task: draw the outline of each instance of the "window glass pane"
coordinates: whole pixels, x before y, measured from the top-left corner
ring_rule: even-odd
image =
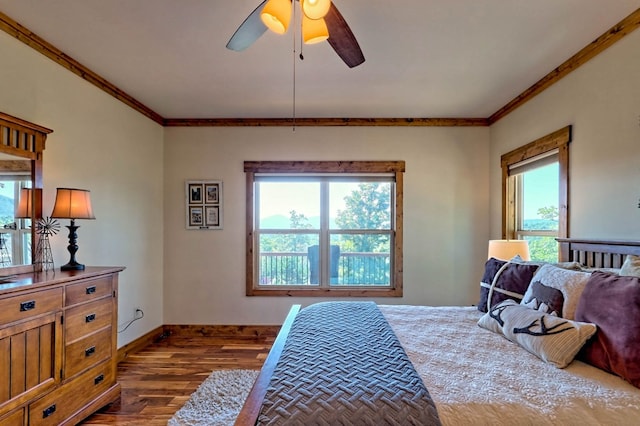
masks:
[[[319,263],[317,256],[313,259],[310,255],[310,247],[318,247],[319,238],[318,234],[304,234],[300,233],[292,234],[261,233],[259,239],[259,285],[263,286],[276,285],[299,285],[318,284],[318,281],[311,283],[311,270],[313,265],[314,271],[318,271]]]
[[[559,206],[558,207],[559,193],[559,167],[557,161],[555,163],[526,172],[521,175],[522,181],[522,196],[521,229],[529,231],[542,230],[558,230]]]
[[[320,182],[306,182],[259,182],[256,187],[259,194],[259,229],[320,229]]]
[[[360,183],[348,182],[331,182],[330,187],[330,229],[356,230],[391,229],[391,182],[364,182]]]
[[[390,285],[391,264],[390,259],[390,236],[386,234],[332,234],[331,239],[332,252],[330,261],[331,277],[330,285],[362,285],[385,286]]]

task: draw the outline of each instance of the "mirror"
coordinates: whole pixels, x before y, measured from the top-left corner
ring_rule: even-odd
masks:
[[[0,276],[33,271],[33,251],[37,245],[38,235],[33,231],[33,225],[37,219],[42,217],[42,160],[46,137],[52,130],[0,112]],[[31,208],[25,208],[22,213],[16,211],[20,201],[27,201]],[[30,187],[30,191],[22,190]]]
[[[31,191],[33,184],[31,177],[31,161],[0,153],[0,267],[32,264],[31,246],[32,210],[28,207],[32,206]]]

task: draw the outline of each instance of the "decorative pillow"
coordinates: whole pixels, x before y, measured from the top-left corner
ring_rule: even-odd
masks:
[[[624,276],[631,276],[640,277],[640,256],[628,255],[625,260],[619,272],[619,275]]]
[[[547,286],[534,279],[530,286],[530,298],[521,300],[521,304],[535,310],[557,316],[562,316],[562,310],[564,302],[564,297],[561,291],[552,287]]]
[[[522,298],[533,276],[539,265],[523,263],[511,262],[490,258],[485,264],[485,271],[480,284],[480,298],[477,306],[479,311],[486,312],[492,306],[504,300],[511,299],[516,300],[518,303]]]
[[[592,322],[598,325],[599,330],[594,339],[587,343],[579,355],[579,359],[604,370],[620,376],[635,386],[640,388],[640,277],[621,276],[602,272],[594,272],[591,277],[583,293],[576,310],[576,320]]]
[[[576,307],[585,286],[590,277],[590,273],[565,269],[551,264],[547,264],[540,267],[531,282],[539,282],[545,286],[554,288],[561,291],[564,299],[561,316],[570,320],[574,320]],[[523,298],[523,301],[530,301],[532,298],[533,287],[529,286]]]
[[[480,318],[478,325],[491,331],[501,334],[512,342],[516,343],[545,362],[550,363],[559,368],[564,368],[570,364],[588,339],[596,332],[597,328],[595,324],[572,321],[543,313],[518,304],[512,300],[506,300],[492,307],[490,311]]]

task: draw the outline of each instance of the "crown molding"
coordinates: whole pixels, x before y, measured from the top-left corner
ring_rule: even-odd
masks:
[[[489,126],[488,120],[483,118],[294,118],[229,118],[207,119],[164,119],[164,125],[168,127],[249,127],[272,126],[301,127],[317,127],[321,126],[332,127],[358,126],[379,127],[385,126],[404,127],[450,126]]]
[[[116,86],[107,80],[80,63],[37,35],[0,11],[0,29],[77,75],[122,102],[159,124],[163,124],[163,117]]]
[[[295,118],[165,118],[93,71],[86,67],[8,16],[0,12],[0,29],[112,96],[159,124],[168,127],[210,127],[221,126],[230,127],[293,126],[299,127],[318,126],[394,126],[398,127],[455,126],[490,126],[545,90],[640,26],[640,7],[541,79],[487,118]]]
[[[640,7],[599,37],[545,76],[497,111],[488,118],[489,125],[493,124],[536,96],[603,51],[636,29],[640,26]]]

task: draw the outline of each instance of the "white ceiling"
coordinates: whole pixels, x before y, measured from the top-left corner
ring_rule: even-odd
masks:
[[[346,19],[359,42],[366,59],[364,64],[349,70],[326,42],[303,47],[304,61],[295,60],[296,117],[488,117],[515,97],[639,7],[639,0],[334,0],[335,5]],[[267,32],[253,46],[242,52],[229,51],[224,47],[236,28],[262,0],[0,0],[0,10],[144,104],[165,118],[276,118],[292,116],[294,59],[292,31],[283,37]]]

